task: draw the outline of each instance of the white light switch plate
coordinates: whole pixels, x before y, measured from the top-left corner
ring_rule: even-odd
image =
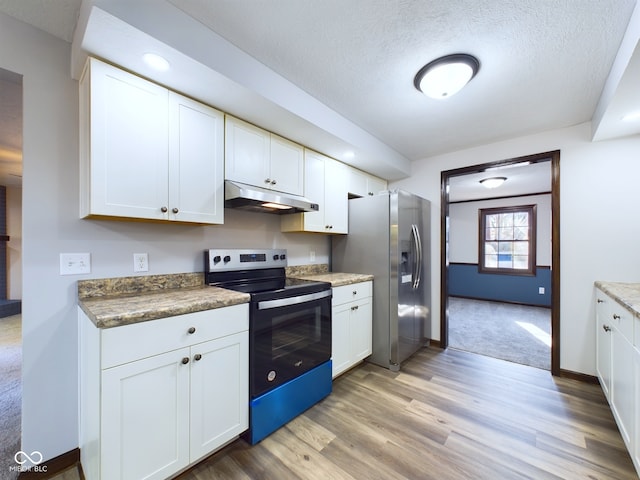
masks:
[[[91,272],[91,266],[90,253],[60,253],[60,275],[67,275],[86,274]]]

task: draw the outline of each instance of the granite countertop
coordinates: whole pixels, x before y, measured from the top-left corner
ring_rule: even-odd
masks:
[[[341,272],[326,272],[322,273],[305,275],[296,275],[296,278],[327,282],[331,283],[332,287],[336,287],[374,280],[374,276],[369,274],[339,273]]]
[[[596,281],[595,286],[613,298],[624,307],[637,317],[640,318],[640,283],[630,283],[610,282]]]
[[[250,302],[250,294],[205,285],[203,273],[187,273],[181,274],[154,275],[87,280],[78,281],[78,305],[98,328],[109,328],[178,315],[225,307]],[[291,277],[329,282],[335,287],[373,280],[373,275],[341,273],[329,273],[326,265],[313,266],[287,267],[286,274]]]
[[[249,294],[204,285],[203,273],[190,274],[159,275],[78,281],[78,302],[80,307],[98,328],[109,328],[178,315],[225,307],[249,302],[250,298]]]

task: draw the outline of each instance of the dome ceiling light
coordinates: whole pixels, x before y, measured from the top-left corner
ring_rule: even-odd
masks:
[[[479,181],[484,187],[491,189],[496,188],[503,184],[507,179],[506,177],[489,177],[491,178],[486,178]]]
[[[479,61],[473,56],[466,54],[451,54],[432,61],[419,70],[414,79],[414,86],[426,95],[435,99],[444,99],[453,95],[462,89],[477,73],[480,67]]]

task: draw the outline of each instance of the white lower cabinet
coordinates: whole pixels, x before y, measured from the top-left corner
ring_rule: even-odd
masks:
[[[165,479],[175,474],[229,442],[248,428],[248,305],[240,305],[101,330],[80,311],[81,348],[80,431],[81,461],[86,479],[120,480]]]
[[[635,403],[636,407],[635,420],[635,436],[631,453],[632,459],[636,469],[640,476],[640,343],[636,343],[634,348],[633,355],[634,359],[633,364],[634,372],[635,394]],[[640,319],[636,318],[635,321],[635,326],[637,332],[640,327]]]
[[[637,329],[640,320],[613,298],[599,289],[596,289],[596,362],[598,378],[611,409],[621,435],[634,462],[637,471],[640,471],[640,345],[634,345],[634,322]]]
[[[372,350],[372,281],[347,285],[333,288],[332,311],[332,374],[334,378],[361,361],[371,354]]]

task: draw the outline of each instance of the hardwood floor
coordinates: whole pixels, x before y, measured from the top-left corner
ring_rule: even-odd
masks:
[[[178,478],[182,480],[225,479],[381,479],[492,479],[638,479],[636,473],[599,386],[568,379],[551,377],[547,371],[455,350],[428,348],[419,352],[396,373],[365,363],[335,380],[333,394],[252,448],[240,439]]]

